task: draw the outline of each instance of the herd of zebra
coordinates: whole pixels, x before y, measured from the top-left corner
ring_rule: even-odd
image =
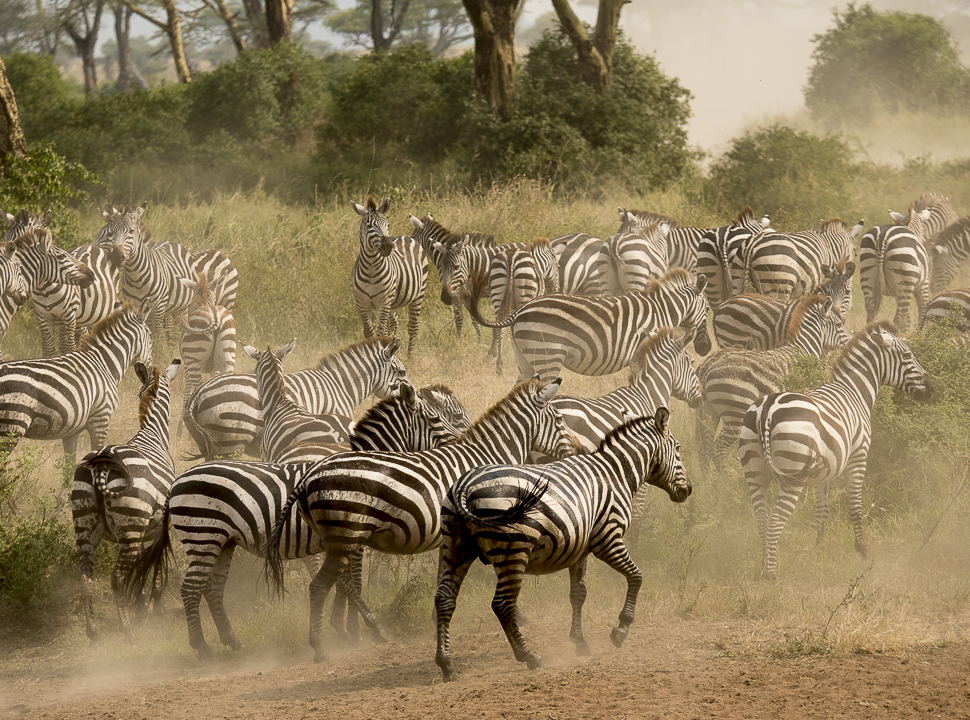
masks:
[[[895,327],[910,328],[909,299],[915,295],[919,324],[955,313],[961,330],[970,329],[970,289],[945,289],[970,253],[970,217],[958,219],[945,195],[925,193],[891,223],[868,230],[833,218],[814,230],[781,234],[746,207],[731,224],[716,228],[685,228],[667,215],[620,208],[620,229],[605,242],[586,233],[502,245],[484,233],[452,232],[430,215],[410,216],[414,237],[388,235],[389,200],[358,205],[360,251],[350,279],[365,338],[324,357],[315,368],[287,374],[282,367],[296,340],[276,350],[241,346],[256,363],[255,373],[234,373],[236,268],[224,253],[150,241],[141,207],[107,208],[96,243],[65,253],[52,240],[49,214],[10,214],[0,262],[2,330],[25,299],[32,298],[47,357],[0,364],[0,434],[8,454],[20,438],[60,439],[73,460],[80,433],[88,432],[93,450],[76,465],[71,499],[88,636],[95,641],[93,557],[102,538],[117,543],[120,552],[110,580],[122,629],[130,633],[130,613],[160,600],[177,535],[188,558],[181,589],[191,648],[208,656],[200,615],[203,597],[225,646],[241,648],[225,610],[224,589],[236,547],[264,557],[268,575],[282,592],[284,559],[303,559],[310,571],[310,642],[318,662],[327,658],[322,611],[332,588],[336,593],[329,624],[340,633],[359,638],[359,617],[381,641],[386,633],[361,596],[363,549],[410,556],[440,547],[436,660],[446,680],[455,679],[448,630],[463,578],[476,558],[495,567],[499,582],[492,605],[518,660],[536,668],[542,661],[521,636],[516,604],[524,575],[570,570],[571,636],[580,655],[590,652],[582,631],[586,562],[591,553],[626,577],[628,590],[611,642],[620,647],[633,620],[641,575],[622,540],[652,484],[682,503],[692,492],[669,421],[670,397],[681,399],[697,413],[697,442],[702,459],[719,463],[736,443],[761,536],[764,576],[775,578],[778,537],[805,487],[815,487],[819,543],[828,517],[826,484],[845,474],[857,551],[866,555],[861,498],[876,393],[883,384],[926,398],[932,383]],[[466,309],[480,338],[482,326],[494,329],[491,350],[501,375],[503,332],[508,327],[519,375],[511,391],[475,421],[445,384],[415,388],[399,355],[396,309],[408,308],[408,358],[414,355],[431,259],[460,338]],[[138,402],[139,431],[125,444],[103,446],[123,374],[133,364],[143,385]],[[181,421],[197,445],[201,462],[178,475],[170,449],[170,387],[181,367],[186,379]],[[629,384],[597,399],[561,396],[562,368],[584,375],[608,375],[630,367]],[[830,357],[830,382],[803,393],[781,392],[781,381],[800,356]],[[181,356],[161,372],[151,361],[153,334],[170,328],[179,321]],[[857,267],[867,312],[866,327],[850,336],[845,327]],[[883,294],[896,298],[895,325],[876,319]],[[484,318],[479,301],[489,291],[497,320]],[[371,395],[378,400],[355,424],[351,419]],[[695,368],[689,346],[706,359]],[[223,459],[243,453],[261,460]]]

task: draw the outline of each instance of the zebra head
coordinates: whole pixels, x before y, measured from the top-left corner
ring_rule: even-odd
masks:
[[[666,491],[673,502],[682,503],[692,494],[692,488],[680,455],[680,444],[669,430],[669,412],[666,407],[658,407],[652,419],[634,421],[636,428],[652,436],[656,445],[647,475],[642,481]]]
[[[705,292],[708,278],[704,275],[698,275],[695,286],[691,289],[691,294],[684,318],[681,323],[681,327],[693,328],[697,331],[693,340],[695,349],[700,355],[705,356],[712,350],[712,342],[708,330],[708,321],[709,306]]]
[[[877,378],[880,384],[890,385],[910,395],[917,401],[928,401],[932,395],[932,383],[928,373],[920,364],[904,341],[881,324],[869,330],[869,340],[882,351],[876,362]]]
[[[672,328],[664,327],[652,332],[641,344],[630,361],[631,371],[629,385],[640,389],[657,407],[667,405],[671,396],[686,402],[693,409],[699,408],[703,400],[700,382],[694,368],[693,359],[686,350],[696,335],[696,328],[691,328],[678,339]]]
[[[813,308],[812,312],[818,312],[821,329],[821,349],[823,354],[831,353],[845,346],[851,339],[844,326],[844,317],[835,306],[832,298],[826,297],[825,302]]]
[[[835,266],[829,265],[823,265],[820,270],[825,281],[813,289],[812,294],[822,294],[828,297],[832,298],[835,308],[845,320],[853,302],[852,278],[856,269],[855,261],[843,262],[839,261]]]
[[[442,243],[436,242],[433,247],[440,257],[438,267],[439,275],[442,287],[441,294],[441,300],[443,304],[450,306],[454,304],[455,300],[468,278],[468,267],[464,252],[468,238],[468,235]]]
[[[295,347],[297,338],[293,338],[290,342],[274,352],[268,344],[265,352],[259,350],[252,346],[242,345],[244,352],[256,361],[255,373],[257,381],[257,389],[264,412],[283,398],[283,381],[284,376],[283,359],[289,355]]]
[[[120,210],[107,204],[102,214],[106,224],[98,233],[95,244],[109,248],[116,248],[122,252],[125,258],[129,257],[133,251],[147,239],[148,233],[141,219],[147,207],[147,200],[135,208],[127,206]]]
[[[5,221],[9,228],[3,238],[3,242],[8,242],[17,238],[26,233],[35,229],[43,229],[49,227],[52,220],[52,212],[49,210],[43,213],[32,213],[22,207],[15,216],[7,213],[2,213]]]
[[[441,384],[432,384],[418,390],[421,397],[426,403],[432,404],[443,417],[456,429],[460,432],[464,432],[470,426],[471,420],[464,406],[454,395],[452,391],[448,386]]]
[[[373,406],[355,426],[350,438],[351,448],[356,451],[382,450],[390,446],[405,448],[409,451],[420,451],[432,449],[459,438],[461,434],[439,411],[433,403],[425,401],[410,383],[405,381],[400,384],[395,397],[386,399]],[[400,437],[390,444],[386,438],[388,434],[400,433]]]
[[[22,272],[22,268],[17,256],[15,243],[5,243],[0,258],[0,296],[10,296],[18,306],[26,302],[29,295],[29,289]]]
[[[396,354],[401,345],[400,338],[389,338],[377,339],[375,346],[376,352],[373,382],[371,392],[380,399],[392,398],[401,383],[410,382],[405,366]]]
[[[352,201],[351,204],[357,214],[361,216],[359,231],[359,240],[362,253],[370,255],[380,253],[386,257],[389,252],[382,252],[382,247],[389,235],[389,226],[385,215],[389,208],[390,198],[385,196],[379,207],[373,195],[368,195],[366,208]]]
[[[558,408],[551,402],[560,389],[562,381],[562,377],[544,386],[536,375],[533,379],[522,384],[527,384],[527,395],[531,400],[527,405],[527,411],[535,416],[535,432],[532,438],[530,450],[550,456],[557,460],[583,452],[582,444],[570,430]]]
[[[30,284],[34,287],[55,284],[77,285],[81,287],[89,287],[94,280],[94,272],[85,264],[80,262],[72,255],[57,246],[50,231],[45,228],[37,228],[26,233],[13,242],[16,249],[17,257]]]

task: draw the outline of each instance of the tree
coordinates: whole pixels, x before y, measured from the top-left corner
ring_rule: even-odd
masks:
[[[850,3],[844,12],[834,11],[835,27],[813,38],[816,47],[813,53],[814,64],[804,91],[806,106],[814,117],[836,124],[854,120],[868,121],[878,112],[896,113],[902,110],[940,112],[966,112],[970,107],[970,71],[961,64],[948,30],[939,21],[925,15],[900,12],[876,12],[869,3],[859,7]]]
[[[210,8],[223,22],[237,52],[239,54],[243,53],[247,48],[246,40],[236,19],[236,14],[230,10],[225,0],[203,0],[206,6]]]
[[[118,66],[117,91],[126,93],[131,91],[131,81],[132,69],[130,45],[130,30],[132,10],[121,2],[117,2],[112,5],[115,21],[115,32],[117,44]]]
[[[573,11],[568,0],[552,0],[554,8],[564,30],[576,49],[578,57],[580,77],[598,93],[613,83],[613,58],[617,37],[618,24],[622,7],[631,0],[599,0],[596,25],[591,39],[587,32],[586,27]]]
[[[1,57],[0,60],[0,164],[6,165],[8,158],[12,156],[21,158],[26,157],[27,152],[26,141],[20,124],[16,101],[13,90],[7,78],[6,69]]]
[[[159,20],[146,11],[134,4],[133,0],[122,0],[133,12],[162,30],[168,38],[179,82],[186,83],[191,82],[191,73],[188,63],[183,40],[181,24],[181,14],[176,5],[175,0],[160,0],[160,6],[165,12],[165,21]]]
[[[266,10],[266,21],[270,43],[293,42],[292,26],[293,20],[293,7],[296,0],[266,0],[265,4]]]
[[[105,0],[95,0],[93,10],[91,0],[72,0],[64,15],[64,28],[74,43],[78,55],[82,61],[86,94],[97,97],[98,93],[97,76],[95,58],[95,50],[97,45],[101,16]]]
[[[493,111],[498,112],[501,117],[506,119],[510,116],[515,87],[515,41],[514,32],[518,6],[522,0],[462,0],[474,30],[475,44],[475,89]]]
[[[394,36],[381,34],[381,44],[390,49],[396,42],[397,46],[419,42],[431,49],[435,57],[440,57],[447,49],[472,38],[471,27],[460,0],[412,0],[405,15],[400,13],[400,8],[391,7],[391,14],[385,13],[384,26],[391,25],[393,30],[395,18],[401,19],[400,28]],[[376,49],[378,45],[372,32],[372,0],[359,0],[355,6],[333,14],[328,18],[327,23],[330,28],[343,36],[352,44]]]

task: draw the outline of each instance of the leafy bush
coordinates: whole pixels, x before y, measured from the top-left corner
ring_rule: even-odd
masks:
[[[901,109],[917,111],[963,113],[970,109],[970,71],[961,64],[949,32],[941,22],[926,15],[901,12],[878,12],[868,3],[860,7],[851,2],[843,12],[834,11],[835,27],[813,38],[816,48],[813,54],[814,62],[804,94],[806,105],[814,117],[836,124],[869,121],[879,111],[894,113]]]
[[[726,208],[737,208],[749,204],[770,212],[773,219],[786,218],[816,224],[819,217],[832,215],[836,209],[850,205],[852,201],[852,181],[857,172],[853,151],[839,135],[821,137],[776,124],[734,139],[730,150],[711,165],[710,184]]]
[[[813,355],[797,355],[790,364],[788,372],[782,380],[780,386],[783,391],[802,393],[820,386],[827,381],[826,372],[826,360]]]
[[[52,517],[40,520],[24,520],[11,524],[0,523],[0,605],[18,613],[50,600],[65,571],[76,569],[76,544],[72,529],[57,518]]]
[[[80,86],[75,84],[75,89],[62,77],[59,67],[51,56],[44,54],[19,53],[12,54],[4,59],[8,78],[16,98],[21,124],[27,139],[49,139],[52,133],[67,119],[72,102],[80,98]]]

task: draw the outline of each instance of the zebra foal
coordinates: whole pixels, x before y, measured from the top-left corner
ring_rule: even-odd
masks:
[[[751,405],[744,417],[740,438],[739,453],[755,512],[763,556],[763,575],[771,580],[776,578],[778,538],[805,488],[809,486],[820,488],[844,474],[847,478],[848,507],[854,530],[856,550],[865,558],[868,554],[862,524],[862,490],[871,438],[871,413],[879,388],[888,385],[913,395],[917,400],[927,399],[932,391],[930,378],[891,324],[882,321],[870,324],[855,335],[834,360],[829,382],[806,393],[773,393]],[[771,485],[777,485],[777,497],[769,513],[768,494]],[[818,530],[818,542],[822,539],[825,517],[821,517]]]
[[[587,558],[591,554],[627,578],[627,592],[617,625],[610,634],[613,645],[621,648],[633,619],[643,576],[622,540],[633,516],[633,498],[643,485],[654,485],[666,491],[673,502],[682,503],[691,495],[691,486],[679,454],[679,443],[668,430],[668,409],[659,407],[653,417],[635,419],[612,432],[595,453],[575,456],[545,466],[485,466],[462,474],[445,497],[441,511],[443,571],[435,597],[437,620],[437,649],[435,659],[446,682],[457,679],[451,660],[449,629],[462,581],[476,558],[494,566],[498,585],[491,605],[507,636],[516,660],[535,670],[542,665],[541,657],[529,648],[521,635],[516,617],[517,600],[525,574],[546,574],[569,569],[572,616],[570,635],[579,656],[591,654],[582,630],[582,610],[587,594],[585,579]]]
[[[87,637],[94,643],[99,637],[94,618],[93,563],[98,546],[103,538],[118,544],[118,557],[111,575],[111,584],[122,629],[127,636],[130,632],[129,610],[122,584],[125,574],[144,543],[150,541],[159,528],[158,524],[176,472],[169,448],[170,384],[178,373],[181,362],[178,358],[163,372],[136,361],[135,370],[142,383],[138,412],[140,430],[124,445],[110,445],[91,452],[83,458],[74,473],[71,498],[72,517],[79,556],[82,604],[85,612]],[[159,602],[160,592],[153,599]]]

